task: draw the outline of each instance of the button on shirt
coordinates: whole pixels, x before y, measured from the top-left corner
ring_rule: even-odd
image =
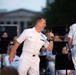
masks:
[[[29,29],[25,29],[22,33],[17,40],[20,44],[21,43],[24,41],[23,47],[22,51],[23,49],[23,53],[27,52],[31,54],[37,54],[38,55],[40,48],[44,45],[46,48],[48,46],[49,42],[47,40],[46,36],[44,34],[40,33],[39,33],[34,29],[36,28],[31,28]]]
[[[69,32],[68,37],[72,38],[73,40],[72,45],[76,45],[76,23],[72,25]]]

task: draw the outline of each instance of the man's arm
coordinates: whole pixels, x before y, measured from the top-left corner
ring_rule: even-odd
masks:
[[[50,41],[50,42],[47,48],[46,49],[50,51],[54,50],[53,49],[53,41]]]
[[[10,55],[9,56],[9,62],[12,62],[15,56],[17,48],[19,47],[20,43],[18,43],[17,40],[14,46],[11,51]]]
[[[71,54],[72,42],[72,38],[69,38],[68,36],[68,45],[69,51],[68,49],[69,54],[68,52],[68,57],[71,61]]]
[[[53,47],[54,35],[51,31],[49,34],[50,38],[50,42],[47,48],[46,47],[47,50],[52,51],[53,49]]]
[[[69,38],[68,36],[68,44],[69,52],[71,50],[72,46],[72,40],[73,42],[72,38]]]

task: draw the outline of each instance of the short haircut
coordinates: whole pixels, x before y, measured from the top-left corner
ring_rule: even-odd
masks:
[[[47,19],[44,17],[37,17],[35,20],[35,24],[42,19],[46,19],[45,20]]]

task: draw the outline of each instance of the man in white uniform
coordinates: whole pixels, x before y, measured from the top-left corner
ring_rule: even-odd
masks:
[[[40,32],[45,28],[46,24],[46,19],[42,17],[38,17],[36,20],[35,27],[29,29],[25,29],[22,34],[21,34],[17,40],[17,41],[14,46],[10,55],[9,60],[11,63],[13,61],[15,53],[17,49],[21,42],[22,43],[24,41],[23,49],[21,50],[23,50],[20,58],[19,66],[18,71],[19,71],[19,75],[27,75],[27,71],[29,74],[30,75],[39,75],[39,64],[40,60],[38,56],[39,51],[42,46],[44,45],[45,46],[47,50],[52,50],[53,48],[53,41],[49,41],[51,42],[49,44],[45,35]],[[54,37],[53,33],[50,33],[50,37]]]
[[[72,25],[69,32],[68,37],[69,37],[68,42],[69,46],[69,50],[71,53],[71,47],[72,49],[72,58],[74,65],[76,71],[76,23]],[[73,45],[73,49],[72,47]]]

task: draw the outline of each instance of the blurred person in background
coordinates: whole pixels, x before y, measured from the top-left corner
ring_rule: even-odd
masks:
[[[66,70],[57,70],[58,74],[59,75],[66,75]],[[68,52],[66,47],[65,45],[62,49],[62,54],[68,54]],[[74,74],[74,70],[67,70],[67,75],[74,75],[73,72]]]
[[[14,36],[13,40],[13,44],[17,43],[16,42],[17,36]]]
[[[14,45],[16,42],[17,36],[14,36],[12,42],[11,40],[10,45]]]
[[[16,68],[9,66],[5,66],[7,67],[3,67],[0,72],[1,75],[19,75],[18,71],[16,70],[18,69],[14,69]]]
[[[55,55],[52,54],[52,51],[48,51],[47,49],[46,53],[46,57],[48,61],[48,66],[47,66],[50,71],[50,75],[55,75]],[[50,42],[51,39],[50,34],[51,32],[48,30],[47,30],[45,35],[47,36],[47,40]],[[53,36],[55,37],[54,34]],[[54,40],[53,39],[53,41],[54,41]]]
[[[64,37],[64,42],[68,42],[68,33],[66,33]]]
[[[3,40],[3,42],[4,44],[2,44],[2,38],[5,38],[3,39],[8,38],[8,33],[7,32],[3,32],[2,36],[1,37],[0,41],[3,46],[4,46],[5,43],[4,42]],[[3,60],[6,55],[6,53],[0,53],[1,57],[1,65],[0,65],[2,69],[3,65]],[[1,45],[1,49],[2,51],[2,47]]]
[[[47,53],[45,54],[47,54],[48,66],[48,67],[50,71],[51,75],[55,75],[55,55],[52,54],[52,51],[48,51],[47,49]]]
[[[9,45],[8,47],[7,54],[4,58],[4,63],[3,61],[5,67],[6,66],[12,66],[17,69],[19,64],[19,56],[15,55],[14,59],[10,64],[9,60],[9,56],[11,52],[11,50],[13,46],[14,45]]]
[[[1,53],[0,55],[0,70],[1,68]]]
[[[8,37],[8,33],[6,32],[5,31],[2,35],[3,38],[7,38]]]
[[[59,42],[63,42],[62,41],[59,35],[56,33],[54,36],[54,41],[57,42],[55,41]]]

